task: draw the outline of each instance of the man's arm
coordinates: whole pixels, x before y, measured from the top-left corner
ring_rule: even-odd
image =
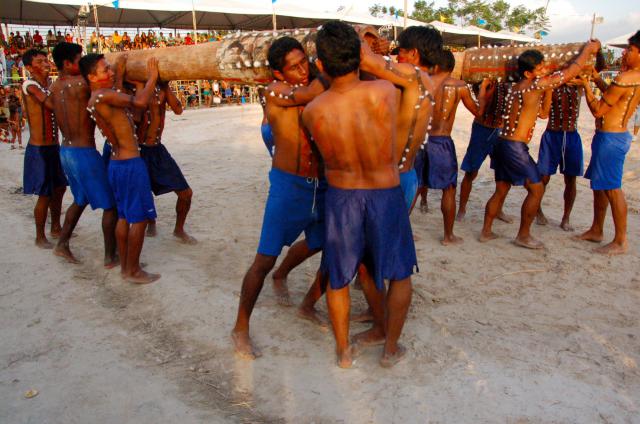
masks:
[[[118,57],[115,63],[114,89],[118,90],[122,90],[123,88],[124,79],[126,66],[127,54],[122,54],[118,56]]]
[[[480,106],[473,97],[469,88],[466,84],[462,83],[464,84],[459,87],[459,91],[461,98],[462,102],[467,109],[475,116],[473,117],[478,117],[482,115]],[[479,95],[482,100],[484,93],[480,92]]]
[[[303,106],[309,103],[316,97],[322,93],[330,86],[327,77],[323,74],[319,74],[317,78],[315,79],[307,86],[292,87],[283,82],[277,81],[272,83],[267,86],[265,94],[267,101],[281,107],[286,107]]]
[[[121,108],[130,107],[138,109],[145,109],[148,105],[151,98],[154,92],[158,74],[158,63],[157,59],[152,57],[148,61],[148,78],[143,88],[141,89],[136,89],[136,95],[131,95],[112,90],[102,90],[99,92],[95,101],[97,103],[104,102],[112,106]]]
[[[578,75],[580,71],[585,65],[588,59],[599,51],[601,47],[601,43],[597,40],[590,40],[583,48],[579,55],[574,59],[564,68],[555,72],[550,75],[540,78],[536,81],[532,87],[535,90],[545,90],[559,86],[569,81]]]
[[[538,116],[541,119],[547,119],[549,116],[551,108],[553,93],[553,89],[549,89],[544,92],[542,106],[539,111]]]
[[[607,90],[608,86],[608,85],[601,77],[598,71],[597,71],[595,67],[592,70],[592,74],[591,76],[592,80],[596,85],[601,92],[603,93]]]
[[[32,97],[40,103],[44,104],[48,96],[46,92],[45,92],[41,89],[35,84],[29,84],[24,90],[28,94],[34,96]]]
[[[361,44],[361,56],[360,69],[380,79],[384,79],[403,89],[413,86],[417,84],[416,73],[413,66],[409,64],[402,64],[394,63],[389,57],[378,55],[372,52],[367,42]]]
[[[167,103],[175,114],[178,115],[182,114],[183,110],[183,106],[182,104],[170,88],[169,83],[161,82],[161,86],[165,93]]]
[[[596,98],[588,79],[581,77],[580,80],[583,84],[584,87],[586,100],[589,108],[595,118],[599,118],[605,115],[619,100],[624,93],[625,89],[614,84],[608,87],[599,100]],[[619,77],[615,79],[618,81]]]

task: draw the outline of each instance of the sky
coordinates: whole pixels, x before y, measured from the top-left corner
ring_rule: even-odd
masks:
[[[594,12],[599,16],[604,17],[604,22],[596,26],[595,36],[604,41],[618,36],[640,30],[640,2],[636,0],[549,0],[548,13],[551,25],[549,34],[544,41],[550,43],[568,42],[586,40],[590,34],[592,17]],[[403,8],[403,0],[322,0],[322,10],[335,10],[342,5],[348,7],[352,5],[355,9],[365,14],[370,6],[377,3],[398,8]],[[547,0],[506,0],[514,6],[523,4],[530,8],[544,7]],[[435,0],[436,7],[446,6],[447,0]],[[412,10],[413,0],[407,0],[409,12]],[[277,0],[285,3],[293,0]]]

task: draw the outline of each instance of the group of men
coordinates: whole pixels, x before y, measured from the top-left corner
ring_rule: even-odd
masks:
[[[52,83],[48,80],[50,66],[46,53],[34,49],[26,52],[23,59],[31,77],[22,86],[25,111],[29,124],[30,135],[24,158],[24,193],[38,195],[34,212],[36,231],[35,245],[42,248],[53,248],[54,253],[72,263],[80,263],[70,249],[70,240],[76,225],[87,205],[103,210],[102,225],[104,240],[104,267],[112,268],[120,264],[122,277],[132,283],[151,283],[161,276],[146,272],[141,267],[139,259],[145,235],[154,236],[156,213],[152,193],[159,195],[173,191],[177,193],[177,216],[173,235],[181,242],[192,244],[197,241],[185,232],[184,225],[191,202],[192,192],[178,166],[161,142],[167,105],[178,115],[182,112],[181,104],[165,83],[158,82],[157,60],[153,59],[148,62],[148,78],[145,84],[135,81],[124,81],[125,56],[111,67],[102,55],[90,54],[83,57],[81,45],[61,41],[52,52],[60,76]],[[63,226],[60,221],[62,200],[68,184],[73,194],[73,202],[66,211]],[[103,155],[98,154],[94,138],[96,123],[106,139]],[[46,238],[45,227],[49,211],[51,216],[51,236],[58,239],[55,246]],[[63,139],[58,142],[59,131]]]
[[[626,127],[640,101],[640,31],[631,37],[623,58],[624,68],[609,87],[594,73],[593,78],[603,94],[599,100],[594,95],[588,78],[578,75],[601,47],[598,41],[587,42],[581,52],[563,68],[550,72],[540,51],[530,49],[519,56],[516,82],[483,81],[476,96],[466,84],[450,76],[455,63],[452,53],[443,48],[441,35],[431,27],[408,27],[400,36],[396,62],[384,54],[384,43],[360,37],[350,25],[332,21],[317,31],[317,70],[315,74],[300,43],[287,36],[274,41],[267,56],[275,79],[264,91],[263,139],[272,158],[269,190],[257,256],[244,277],[236,322],[231,335],[236,352],[251,359],[261,355],[249,336],[249,319],[265,280],[285,245],[292,245],[272,278],[277,298],[289,305],[286,275],[309,256],[323,252],[316,278],[299,308],[300,316],[322,323],[313,305],[326,291],[328,310],[335,338],[338,367],[351,367],[354,357],[369,346],[384,345],[380,364],[386,368],[401,360],[407,350],[398,342],[411,300],[411,277],[417,262],[409,215],[418,197],[429,188],[442,190],[443,245],[454,245],[463,241],[454,234],[458,166],[451,131],[460,100],[475,117],[470,144],[463,162],[464,176],[457,219],[464,220],[472,183],[488,155],[495,173],[496,189],[486,206],[484,223],[479,240],[483,243],[498,237],[491,229],[495,217],[510,220],[501,210],[511,185],[523,185],[528,193],[522,207],[520,227],[514,243],[525,248],[538,249],[544,246],[529,233],[533,220],[546,221],[540,205],[546,186],[558,167],[565,176],[565,212],[560,227],[571,231],[569,217],[576,193],[576,177],[582,174],[582,147],[576,129],[580,98],[583,92],[597,121],[591,160],[586,175],[594,192],[594,223],[579,239],[601,242],[606,209],[611,203],[616,233],[613,242],[597,250],[611,255],[626,251],[626,208],[621,188],[624,159],[631,139]],[[373,327],[349,339],[350,298],[349,285],[357,277],[362,285]],[[533,160],[528,147],[537,119],[550,117],[543,140],[538,164]],[[304,240],[294,243],[304,231]]]
[[[518,56],[518,81],[511,83],[483,81],[476,96],[466,84],[450,76],[456,60],[444,47],[441,35],[432,27],[408,27],[400,36],[396,62],[386,54],[386,43],[366,36],[361,39],[352,26],[334,20],[317,32],[315,70],[301,44],[289,36],[273,41],[267,57],[275,79],[265,90],[263,130],[273,162],[258,251],[244,278],[236,322],[231,335],[236,352],[251,359],[261,355],[249,337],[249,320],[265,280],[285,246],[291,246],[272,279],[279,303],[291,304],[287,287],[288,272],[319,251],[322,256],[314,281],[298,310],[300,317],[324,324],[314,305],[326,293],[329,316],[335,337],[338,366],[348,368],[359,353],[370,346],[384,345],[380,365],[390,367],[405,357],[406,349],[398,343],[412,297],[411,277],[418,264],[409,216],[421,187],[442,190],[443,245],[462,243],[454,233],[458,165],[451,133],[458,104],[462,102],[475,116],[469,148],[462,165],[465,174],[457,217],[463,220],[472,183],[488,154],[495,172],[496,190],[487,203],[480,242],[498,237],[492,232],[492,221],[499,216],[511,185],[522,185],[528,190],[515,243],[525,248],[540,249],[543,244],[531,236],[530,227],[536,216],[542,224],[545,219],[540,206],[545,186],[559,165],[566,178],[564,227],[570,230],[569,215],[575,196],[575,177],[582,173],[581,143],[575,131],[581,91],[598,123],[587,174],[594,192],[594,222],[581,239],[601,242],[606,208],[611,204],[616,232],[614,240],[600,250],[608,254],[626,251],[626,206],[621,189],[623,163],[631,138],[625,127],[640,101],[640,31],[630,38],[624,57],[625,67],[609,87],[596,80],[604,94],[596,99],[587,78],[575,79],[591,57],[601,49],[599,41],[590,41],[566,67],[551,73],[546,67],[543,54],[533,49]],[[188,244],[196,241],[183,230],[192,194],[179,168],[160,142],[167,106],[179,114],[183,109],[166,83],[158,81],[157,59],[149,59],[147,82],[124,81],[125,57],[110,65],[101,54],[82,55],[81,46],[61,42],[52,53],[61,77],[49,85],[47,56],[35,49],[25,53],[24,62],[32,77],[22,85],[31,134],[25,157],[25,192],[39,195],[35,212],[37,246],[51,248],[44,231],[48,210],[51,214],[51,233],[59,238],[54,253],[76,263],[68,241],[86,205],[102,209],[106,267],[121,265],[122,277],[134,283],[149,283],[160,277],[143,270],[138,260],[146,232],[154,234],[156,213],[152,195],[175,191],[178,195],[175,236]],[[368,303],[373,327],[349,339],[350,285],[357,275]],[[528,147],[537,118],[549,117],[538,164],[529,156]],[[61,202],[68,183],[75,198],[60,226]],[[95,124],[107,139],[102,157],[97,153],[94,137]],[[64,138],[59,148],[58,128]]]

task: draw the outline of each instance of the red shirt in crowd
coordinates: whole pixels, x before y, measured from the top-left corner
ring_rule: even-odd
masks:
[[[194,44],[193,39],[189,36],[191,35],[187,35],[185,38],[185,43],[186,45],[190,45]]]
[[[39,34],[34,34],[33,37],[33,41],[35,45],[39,45],[43,44],[43,39],[41,35]]]

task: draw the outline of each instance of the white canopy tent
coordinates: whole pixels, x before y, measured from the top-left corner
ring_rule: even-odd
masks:
[[[616,37],[605,42],[604,44],[611,47],[626,48],[628,45],[628,39],[636,33],[632,32],[627,34]]]

